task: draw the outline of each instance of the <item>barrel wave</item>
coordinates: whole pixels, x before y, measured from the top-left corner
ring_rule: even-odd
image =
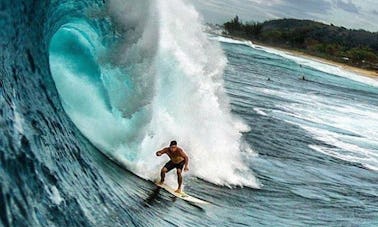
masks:
[[[101,19],[107,19],[110,23],[105,23],[106,29],[102,32],[84,20],[74,19],[62,25],[53,35],[49,49],[51,71],[65,110],[78,128],[96,147],[140,176],[152,180],[156,178],[163,161],[154,157],[154,151],[163,147],[171,140],[176,138],[189,154],[191,161],[191,174],[216,184],[258,186],[254,177],[243,162],[242,152],[249,148],[244,144],[241,132],[249,129],[242,122],[231,115],[229,105],[223,89],[223,72],[226,60],[219,46],[210,42],[202,31],[199,15],[193,8],[179,1],[175,5],[162,1],[149,1],[137,3],[133,1],[110,1],[96,11],[92,11],[92,16]],[[191,24],[189,28],[184,24]]]

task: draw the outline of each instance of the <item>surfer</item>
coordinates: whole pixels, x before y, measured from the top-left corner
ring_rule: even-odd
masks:
[[[181,172],[182,174],[182,170],[184,167],[184,171],[188,171],[189,170],[188,166],[188,162],[189,160],[187,155],[182,149],[177,146],[177,142],[175,141],[170,141],[170,146],[156,152],[156,156],[160,156],[166,153],[169,157],[171,161],[167,162],[161,170],[161,179],[159,183],[161,186],[164,182],[165,176],[165,174],[174,168],[176,168],[177,171],[178,189],[174,192],[181,193],[182,177]]]

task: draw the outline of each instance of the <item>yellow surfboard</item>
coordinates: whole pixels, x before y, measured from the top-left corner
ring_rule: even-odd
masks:
[[[155,182],[155,184],[159,187],[163,188],[164,189],[168,192],[177,197],[187,201],[190,202],[198,204],[209,204],[211,203],[202,200],[198,198],[191,196],[184,192],[179,193],[175,192],[175,189],[165,184],[159,184]]]

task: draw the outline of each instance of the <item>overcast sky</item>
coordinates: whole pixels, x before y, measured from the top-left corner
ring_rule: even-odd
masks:
[[[360,29],[360,28],[371,31],[378,32],[378,0],[186,0],[192,2],[197,9],[203,16],[206,22],[222,24],[237,15],[244,21],[257,21],[261,22],[265,20],[283,18],[287,18],[310,19],[326,23],[327,24],[333,23],[334,25],[341,26],[348,28]]]

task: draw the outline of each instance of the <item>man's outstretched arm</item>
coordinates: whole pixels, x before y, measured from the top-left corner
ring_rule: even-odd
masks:
[[[157,157],[158,156],[162,156],[161,155],[167,152],[167,148],[166,150],[165,148],[161,150],[156,152]]]

